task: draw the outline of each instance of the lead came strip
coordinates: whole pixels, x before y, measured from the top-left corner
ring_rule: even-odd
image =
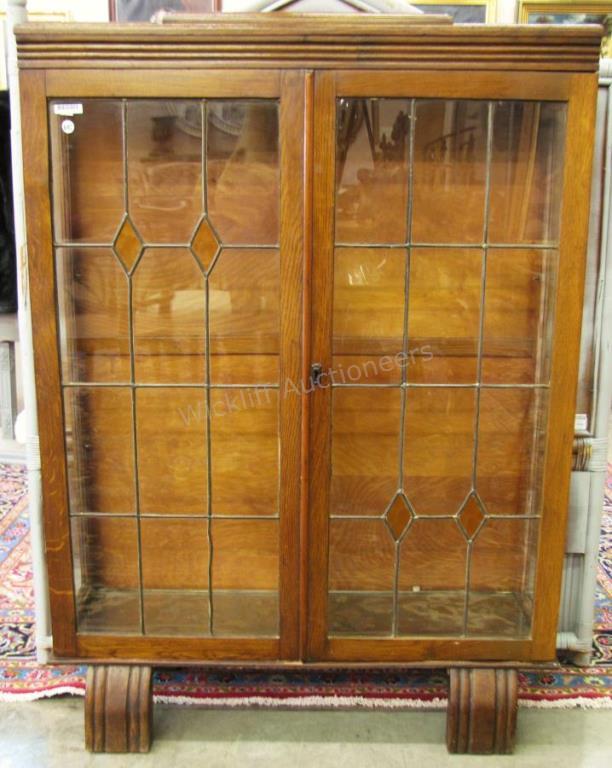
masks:
[[[142,538],[140,512],[140,491],[138,453],[137,418],[137,408],[135,384],[135,344],[133,306],[133,289],[132,272],[138,261],[138,257],[131,269],[126,271],[128,280],[128,309],[129,339],[131,391],[133,464],[136,517],[138,576],[138,591],[140,630],[141,636],[146,634],[144,603],[143,568],[142,563]],[[125,215],[124,222],[129,219],[129,207],[128,144],[127,140],[128,120],[127,100],[123,99],[122,104],[123,150],[124,194]]]
[[[486,167],[485,174],[485,206],[483,228],[482,269],[478,347],[477,358],[477,379],[472,467],[471,498],[475,498],[477,482],[477,465],[478,457],[483,358],[484,332],[488,247],[488,240],[491,186],[491,163],[493,139],[493,125],[494,103],[489,101],[487,111]],[[463,624],[463,636],[467,635],[473,540],[481,526],[469,538],[467,546]],[[465,501],[458,513],[463,510]]]

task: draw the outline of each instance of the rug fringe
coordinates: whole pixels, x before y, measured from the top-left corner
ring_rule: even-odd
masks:
[[[195,696],[176,696],[159,694],[154,696],[154,703],[178,705],[217,709],[229,708],[312,709],[377,709],[400,710],[420,709],[441,710],[447,709],[447,698],[421,699],[396,699],[350,696],[326,696],[278,697],[253,696],[247,697],[208,698],[199,698]]]
[[[381,710],[445,710],[447,706],[447,698],[421,699],[401,699],[354,697],[333,697],[319,696],[278,698],[274,697],[237,697],[209,699],[192,696],[176,696],[159,694],[154,696],[155,703],[202,708],[218,709],[231,708],[308,709],[358,709]],[[592,697],[577,697],[549,700],[518,699],[520,708],[547,709],[612,709],[612,696]]]
[[[612,696],[585,697],[577,696],[577,697],[554,699],[550,700],[546,699],[519,699],[519,706],[524,708],[543,709],[612,709]]]
[[[15,692],[0,692],[0,703],[7,703],[35,701],[58,696],[69,695],[85,697],[85,688],[72,686],[58,686],[52,688],[33,691]]]
[[[242,708],[267,709],[340,709],[344,710],[353,709],[407,711],[412,710],[446,710],[448,699],[439,697],[431,699],[411,699],[344,696],[269,697],[259,696],[212,698],[184,695],[155,694],[153,698],[155,703],[160,704],[211,709],[238,709]],[[594,709],[605,710],[612,709],[612,696],[599,696],[591,697],[577,696],[554,699],[541,699],[519,698],[519,707],[531,709]],[[67,686],[58,686],[48,689],[23,692],[0,692],[0,703],[28,702],[64,695],[85,696],[85,687]]]

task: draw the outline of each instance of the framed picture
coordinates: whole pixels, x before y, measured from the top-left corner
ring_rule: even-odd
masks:
[[[168,11],[198,13],[207,13],[220,10],[221,0],[109,0],[109,17],[111,21],[128,22],[144,22],[149,21],[160,11]]]
[[[597,23],[603,25],[605,32],[602,40],[601,53],[602,57],[612,57],[612,1],[606,2],[557,2],[545,0],[521,0],[519,8],[519,22],[527,24],[576,24]]]
[[[412,4],[426,13],[435,14],[443,14],[451,16],[455,23],[491,23],[495,22],[496,16],[496,0],[457,0],[453,3],[447,4],[443,4],[435,0],[421,0]]]

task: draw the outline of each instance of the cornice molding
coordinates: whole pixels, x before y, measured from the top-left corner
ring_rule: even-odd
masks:
[[[137,68],[141,67],[196,68],[215,66],[310,67],[403,67],[437,69],[506,69],[579,72],[598,70],[601,29],[598,25],[560,26],[536,25],[522,26],[451,25],[446,17],[427,17],[427,24],[419,23],[419,17],[375,15],[336,16],[252,14],[248,15],[228,14],[196,18],[190,23],[154,24],[26,24],[16,28],[20,68]]]

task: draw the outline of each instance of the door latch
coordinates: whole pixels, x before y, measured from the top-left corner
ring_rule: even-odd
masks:
[[[311,388],[313,389],[320,386],[323,373],[323,366],[319,363],[312,363],[310,371],[310,380]]]

